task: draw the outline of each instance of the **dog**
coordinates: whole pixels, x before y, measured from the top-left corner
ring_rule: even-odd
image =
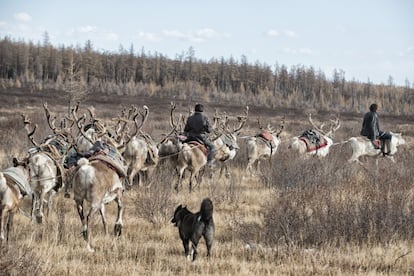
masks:
[[[210,256],[212,246],[214,237],[215,227],[213,216],[213,202],[208,198],[204,198],[201,204],[200,211],[196,213],[189,211],[186,206],[179,205],[176,209],[172,220],[171,221],[178,228],[180,237],[184,247],[185,254],[189,260],[195,261],[197,254],[197,246],[202,235],[206,243],[207,251],[207,256]],[[189,244],[190,240],[192,244],[192,251],[190,255]]]

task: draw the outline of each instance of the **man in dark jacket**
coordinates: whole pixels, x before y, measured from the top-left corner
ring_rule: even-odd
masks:
[[[374,146],[374,148],[378,149],[380,145],[375,144],[375,140],[377,139],[381,140],[381,151],[383,152],[383,156],[389,154],[390,148],[389,144],[392,137],[390,133],[381,131],[379,128],[379,123],[377,111],[378,105],[374,103],[369,107],[370,111],[365,114],[364,116],[361,133],[362,136],[366,136],[369,140],[370,139]],[[387,144],[387,152],[385,152],[385,144]]]
[[[205,107],[201,104],[195,104],[195,113],[188,118],[185,126],[184,131],[186,135],[188,140],[199,140],[204,143],[208,150],[208,155],[207,160],[209,166],[212,166],[215,149],[214,144],[209,140],[208,135],[212,130],[208,118],[203,113]]]

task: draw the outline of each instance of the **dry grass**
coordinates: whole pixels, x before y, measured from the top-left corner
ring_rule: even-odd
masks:
[[[92,254],[87,251],[81,233],[81,225],[73,200],[64,198],[62,193],[56,194],[54,207],[44,225],[33,224],[23,214],[16,214],[10,243],[1,245],[0,274],[11,275],[31,274],[38,275],[218,275],[374,275],[382,274],[414,275],[414,189],[412,164],[414,157],[408,146],[401,148],[395,165],[381,159],[378,166],[378,174],[374,174],[376,167],[373,162],[367,162],[367,170],[356,165],[347,164],[345,160],[350,156],[350,149],[345,145],[332,148],[331,154],[324,160],[312,159],[304,161],[293,155],[286,149],[286,140],[271,163],[262,163],[261,176],[253,178],[245,174],[246,158],[244,143],[241,139],[241,149],[235,161],[230,166],[231,178],[204,177],[202,184],[190,195],[185,184],[178,194],[171,188],[176,179],[170,167],[160,167],[151,179],[151,187],[135,187],[125,192],[125,212],[123,233],[119,239],[104,235],[100,218],[96,217],[91,240],[98,250]],[[202,199],[208,196],[214,201],[214,217],[216,225],[216,235],[211,257],[207,259],[204,241],[199,244],[199,257],[195,263],[187,262],[177,230],[169,221],[177,204],[185,204],[193,211],[198,210]],[[18,114],[12,114],[9,109],[0,109],[0,116],[8,118],[0,120],[2,132],[0,165],[4,168],[11,165],[11,156],[16,155],[22,156],[29,146]],[[156,139],[163,133],[167,132],[168,100],[165,100],[165,107],[156,109],[149,104],[152,114],[146,130]],[[300,114],[297,118],[290,117],[287,123],[287,132],[295,136],[309,126]],[[338,140],[348,137],[359,128],[358,119],[350,118],[336,136]],[[44,121],[41,106],[34,104],[34,109],[24,108],[31,116],[33,122],[39,123]],[[116,206],[112,202],[108,207],[108,222],[111,230],[116,216]],[[107,105],[97,108],[104,113],[115,115],[119,107]],[[384,123],[384,128],[393,130],[400,127],[398,119]],[[254,134],[254,117],[243,134]],[[29,212],[30,202],[25,198],[21,207],[24,211]],[[404,122],[404,130],[413,133],[414,127]],[[277,127],[280,121],[279,114],[270,118]],[[48,132],[46,126],[41,124],[39,136]]]

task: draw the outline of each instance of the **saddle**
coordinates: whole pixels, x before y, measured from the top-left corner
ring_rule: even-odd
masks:
[[[273,137],[271,133],[270,132],[266,130],[262,130],[261,133],[257,134],[256,137],[261,139],[272,151],[274,147],[275,149],[275,145],[273,141]]]
[[[117,173],[121,178],[126,177],[127,173],[126,169],[122,163],[122,162],[119,161],[111,157],[105,153],[101,151],[102,152],[97,152],[88,159],[90,161],[98,160],[103,162],[110,168],[116,171]]]
[[[326,146],[327,146],[327,140],[322,136],[318,133],[310,129],[303,132],[299,139],[305,143],[307,148],[307,152],[310,152],[315,151]]]
[[[188,139],[183,143],[185,143],[196,146],[197,147],[201,150],[206,157],[208,156],[208,150],[204,143],[199,139],[193,138],[195,139]]]

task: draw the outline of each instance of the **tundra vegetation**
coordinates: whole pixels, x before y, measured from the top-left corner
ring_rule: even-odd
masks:
[[[81,226],[73,198],[65,198],[63,191],[57,192],[44,224],[32,223],[30,217],[31,199],[25,196],[20,202],[20,211],[15,214],[8,241],[3,241],[0,246],[0,272],[9,275],[142,275],[189,274],[236,275],[337,275],[414,274],[414,172],[412,168],[414,153],[411,148],[414,138],[413,111],[414,93],[409,82],[403,87],[395,87],[391,76],[386,84],[375,85],[370,82],[346,81],[344,72],[335,70],[331,80],[314,68],[275,66],[275,70],[264,64],[250,65],[244,57],[239,62],[231,58],[204,62],[197,60],[192,49],[173,60],[159,54],[152,56],[143,51],[136,56],[133,46],[129,51],[121,49],[119,53],[101,53],[94,51],[90,41],[80,48],[67,47],[55,48],[46,40],[41,44],[26,43],[6,37],[0,40],[0,169],[11,167],[13,157],[24,157],[31,145],[21,119],[21,113],[27,114],[38,127],[35,134],[37,141],[52,133],[45,119],[43,105],[46,101],[51,112],[59,116],[67,113],[67,107],[81,99],[81,109],[93,106],[97,116],[109,121],[131,104],[148,106],[151,112],[142,130],[160,143],[170,131],[170,102],[173,98],[177,105],[175,112],[186,116],[196,102],[204,102],[208,116],[213,119],[215,109],[225,112],[232,121],[249,105],[249,117],[238,136],[237,143],[240,148],[233,160],[227,164],[231,176],[218,178],[218,174],[204,174],[201,182],[190,194],[187,188],[176,192],[173,187],[178,176],[169,162],[159,162],[148,180],[151,185],[134,185],[123,193],[124,214],[122,236],[104,235],[99,217],[91,221],[95,253],[88,252],[82,239]],[[339,117],[342,125],[335,133],[334,143],[344,141],[359,134],[362,116],[373,101],[380,105],[381,128],[403,134],[407,144],[398,149],[394,163],[387,158],[373,159],[361,157],[362,165],[347,162],[353,153],[349,143],[332,145],[324,158],[304,158],[288,148],[292,137],[312,127],[307,120],[309,113],[318,123]],[[177,230],[170,222],[176,207],[182,203],[195,212],[204,197],[210,197],[214,204],[215,238],[210,257],[206,257],[205,245],[201,242],[196,262],[186,262]],[[277,151],[269,160],[263,161],[254,177],[247,173],[247,138],[257,134],[257,119],[277,127],[283,119],[285,123]],[[108,228],[112,229],[117,213],[116,204],[107,204]]]
[[[124,192],[124,233],[116,239],[113,235],[104,235],[99,217],[91,222],[96,226],[92,228],[96,252],[91,254],[86,250],[74,201],[65,197],[61,190],[55,195],[53,208],[44,224],[33,223],[24,214],[16,213],[8,242],[1,243],[0,270],[15,275],[23,273],[38,274],[61,274],[76,275],[83,274],[126,275],[151,274],[301,274],[412,274],[414,270],[413,246],[414,210],[413,162],[414,154],[409,148],[414,134],[414,127],[409,117],[382,115],[383,128],[404,133],[408,145],[400,148],[394,162],[382,157],[377,164],[367,157],[363,166],[347,162],[353,151],[348,144],[332,146],[329,155],[322,159],[314,158],[302,159],[288,148],[291,136],[310,127],[307,117],[310,110],[274,109],[250,106],[250,120],[247,121],[238,140],[240,150],[230,164],[231,178],[204,175],[201,184],[190,194],[186,188],[177,192],[172,188],[178,177],[168,162],[160,165],[149,180],[152,184],[147,187],[134,186]],[[14,101],[14,106],[1,104],[0,115],[1,133],[0,162],[2,169],[11,166],[13,156],[23,157],[31,146],[19,114],[24,111],[38,124],[37,135],[47,135],[50,131],[44,116],[42,102],[48,101],[52,113],[65,112],[65,99],[52,93],[29,94],[20,90],[6,95],[5,102]],[[198,260],[193,263],[186,261],[176,228],[170,222],[175,209],[180,203],[192,210],[197,210],[202,199],[208,196],[213,200],[215,208],[214,215],[216,230],[211,256],[207,259],[204,242],[200,247]],[[133,102],[139,106],[146,104],[152,111],[143,129],[159,142],[169,130],[169,101],[151,97],[141,98],[124,96],[106,101],[94,97],[86,98],[82,105],[93,105],[99,118],[110,118],[125,106]],[[246,173],[247,157],[246,138],[257,133],[257,117],[266,118],[267,122],[277,126],[285,116],[285,126],[277,153],[268,161],[263,162],[255,178]],[[346,113],[341,116],[341,127],[335,134],[335,141],[343,141],[359,132],[361,113]],[[215,109],[225,110],[230,118],[243,112],[244,106],[210,103],[208,112],[211,118]],[[116,204],[107,204],[108,227],[112,228],[117,213]],[[185,113],[193,103],[179,100],[176,113]],[[30,199],[24,197],[19,208],[27,214],[30,210]],[[322,121],[331,114],[313,110],[315,120]]]

